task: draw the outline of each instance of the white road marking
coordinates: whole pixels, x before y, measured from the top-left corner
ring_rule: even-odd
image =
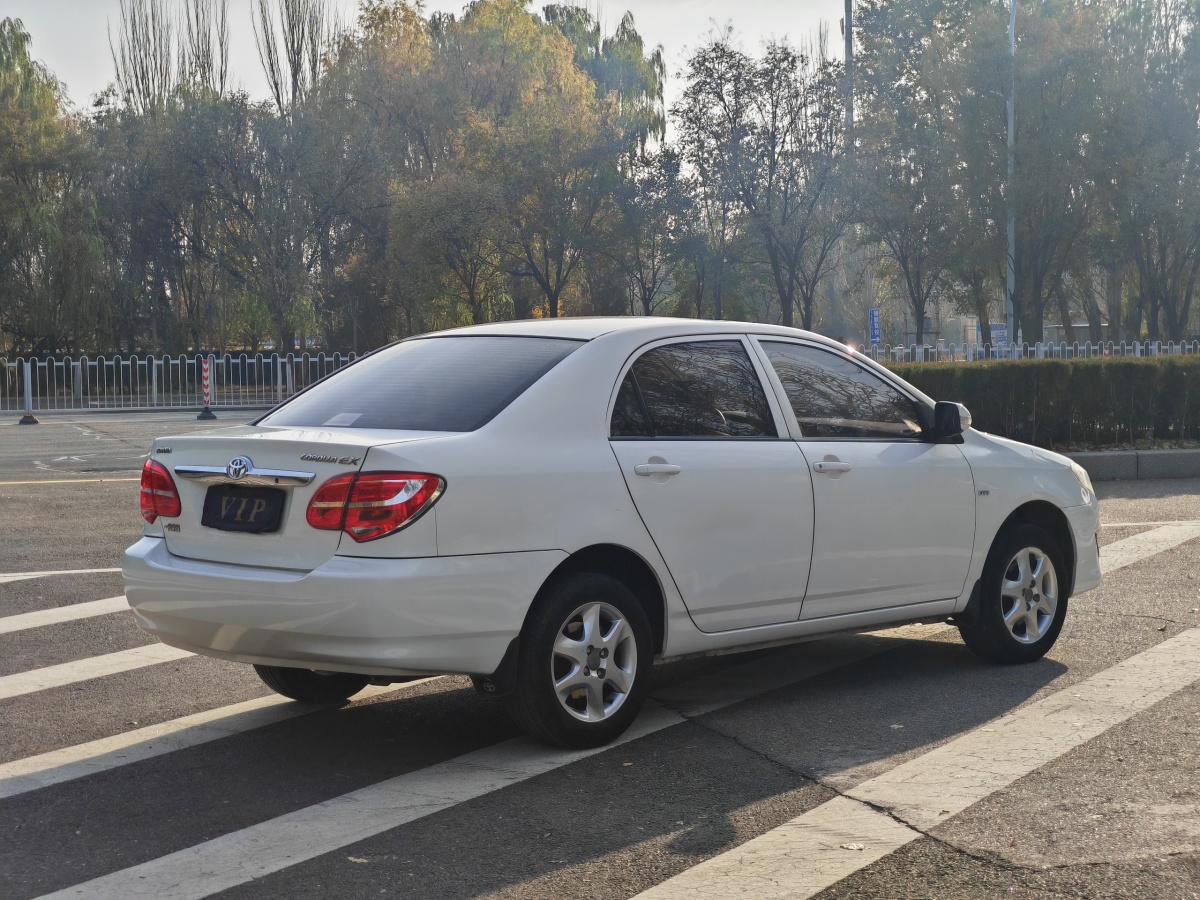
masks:
[[[176,719],[78,745],[60,749],[0,765],[0,800],[17,795],[149,759],[304,715],[329,707],[297,703],[277,694]],[[355,701],[369,699],[437,680],[445,676],[436,676],[388,686],[369,686],[353,697]]]
[[[0,617],[0,635],[49,625],[126,611],[130,610],[126,597],[120,596],[4,617]]]
[[[39,485],[44,484],[80,484],[122,482],[139,482],[141,477],[117,477],[115,478],[102,478],[84,479],[80,478],[70,479],[51,480],[45,479],[17,481],[0,481],[0,487],[5,486]]]
[[[552,770],[699,715],[835,669],[889,649],[887,644],[862,642],[861,651],[830,653],[822,659],[818,643],[812,656],[780,669],[778,660],[767,657],[657,692],[628,733],[608,747],[572,752],[551,750],[522,737],[327,801],[129,869],[60,892],[54,897],[124,898],[200,898],[315,857],[465,801]],[[881,636],[910,637],[910,626],[874,632]],[[933,634],[944,627],[923,628],[919,634]],[[683,714],[663,706],[679,706]]]
[[[1140,534],[1119,540],[1100,548],[1101,571],[1107,573],[1176,547],[1200,536],[1200,524],[1171,524]]]
[[[0,700],[28,694],[48,689],[189,657],[192,653],[162,644],[152,644],[131,649],[0,677]]]
[[[57,570],[17,573],[0,573],[0,584],[52,576],[88,574],[109,573],[119,573],[121,568],[96,568],[94,569],[70,570]]]
[[[850,794],[864,803],[843,796],[801,817],[652,889],[646,897],[696,873],[700,883],[713,871],[718,883],[663,896],[809,896],[922,834],[871,808],[870,790],[885,796],[893,774],[918,769],[923,778],[905,811],[929,811],[918,803],[936,795],[939,822],[1200,677],[1200,630],[1194,628],[1062,693],[1019,710],[994,722],[983,741],[980,728],[914,761],[856,787]],[[651,700],[633,727],[613,745],[586,751],[550,751],[522,737],[356,791],[47,896],[58,898],[201,898],[277,871],[682,722],[687,719]],[[826,666],[815,660],[812,672],[795,671],[785,682],[763,660],[747,664],[765,678],[765,686],[751,677],[716,700],[698,696],[686,686],[661,692],[665,702],[677,702],[687,713],[702,714],[855,660],[844,654],[840,662]],[[732,878],[746,873],[744,860],[717,874],[714,867],[744,851],[784,857],[789,885],[782,894],[771,894],[765,882],[742,889]],[[1008,753],[1015,771],[976,773],[973,764],[994,758],[995,734],[1003,725],[1007,742],[1024,749],[1030,742],[1030,722],[1045,738],[1033,753]],[[1165,536],[1128,545],[1107,559],[1106,572],[1167,550],[1200,534],[1197,527],[1194,534]],[[945,763],[927,772],[921,761],[940,752],[954,757],[955,747],[966,761],[952,771],[964,782],[935,793],[947,779],[935,780]],[[817,886],[805,893],[793,878],[797,870]],[[1190,634],[1182,655],[1191,657],[1191,666],[1179,664],[1181,640]],[[931,626],[916,633],[932,636],[947,626]],[[845,850],[841,844],[864,844],[865,850]],[[795,851],[798,842],[811,852],[803,858]],[[830,842],[849,833],[859,840]],[[784,840],[782,831],[793,825],[791,836]],[[781,845],[777,851],[769,850],[772,839]],[[976,775],[973,789],[965,782]]]
[[[235,704],[0,765],[0,799],[206,743],[230,735],[263,727],[322,708],[293,703],[285,697],[270,696]],[[826,659],[807,658],[781,670],[776,660],[769,657],[655,692],[655,699],[689,718],[878,654],[889,647],[861,642],[856,648]],[[371,698],[446,677],[436,676],[389,686],[369,686],[354,697],[355,701]],[[912,625],[872,632],[878,636],[901,638],[930,635],[946,630],[949,626],[923,626],[915,633]]]
[[[611,745],[578,751],[551,750],[526,738],[517,738],[355,791],[127,869],[45,896],[49,897],[97,900],[181,900],[204,897],[250,881],[484,795],[538,776],[685,721],[682,717],[650,701],[629,731]]]
[[[637,896],[649,900],[703,897],[808,898],[910,842],[979,801],[1200,679],[1200,628],[1192,628],[1078,684],[1028,706],[1022,707],[860,785],[775,829],[680,874]]]
[[[1102,523],[1102,528],[1123,528],[1146,527],[1157,527],[1177,525],[1185,525],[1189,526],[1200,525],[1200,520],[1175,520],[1171,521],[1137,521],[1113,523],[1107,522]]]

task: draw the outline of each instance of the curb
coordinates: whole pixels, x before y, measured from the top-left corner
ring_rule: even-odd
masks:
[[[1142,450],[1085,452],[1064,454],[1087,470],[1092,481],[1140,480],[1200,477],[1200,450],[1192,449],[1174,450]]]

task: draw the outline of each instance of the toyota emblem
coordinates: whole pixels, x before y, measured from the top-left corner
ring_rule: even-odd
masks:
[[[248,472],[252,467],[252,462],[248,457],[240,456],[232,459],[228,464],[226,468],[226,473],[229,478],[234,481],[240,480],[246,476]]]

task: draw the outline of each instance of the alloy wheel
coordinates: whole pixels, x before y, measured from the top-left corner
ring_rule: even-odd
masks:
[[[1005,571],[1001,586],[1001,613],[1004,623],[1012,637],[1020,643],[1031,644],[1041,639],[1054,620],[1058,604],[1058,584],[1054,564],[1048,555],[1036,547],[1027,547],[1018,551],[1011,559]]]
[[[590,602],[579,607],[566,618],[554,641],[551,664],[551,673],[557,700],[570,715],[583,722],[597,722],[610,718],[623,705],[634,683],[638,661],[637,644],[633,628],[623,614],[612,605],[601,602]]]

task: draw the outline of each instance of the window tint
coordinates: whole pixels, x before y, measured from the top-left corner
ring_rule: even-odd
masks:
[[[917,404],[873,373],[840,355],[817,348],[787,343],[761,342],[783,385],[804,436],[822,438],[879,438],[892,439],[918,436],[921,430]]]
[[[649,415],[649,431],[655,437],[778,437],[772,415],[760,380],[743,345],[736,341],[706,341],[662,346],[646,352],[633,365],[631,370]]]
[[[626,375],[618,392],[612,417],[610,432],[611,436],[623,437],[640,436],[650,436],[632,369]]]
[[[581,345],[573,340],[506,336],[463,336],[407,340],[367,357],[308,390],[261,420],[263,425],[305,427],[340,426],[359,428],[459,432],[472,432],[488,422],[555,365]]]

